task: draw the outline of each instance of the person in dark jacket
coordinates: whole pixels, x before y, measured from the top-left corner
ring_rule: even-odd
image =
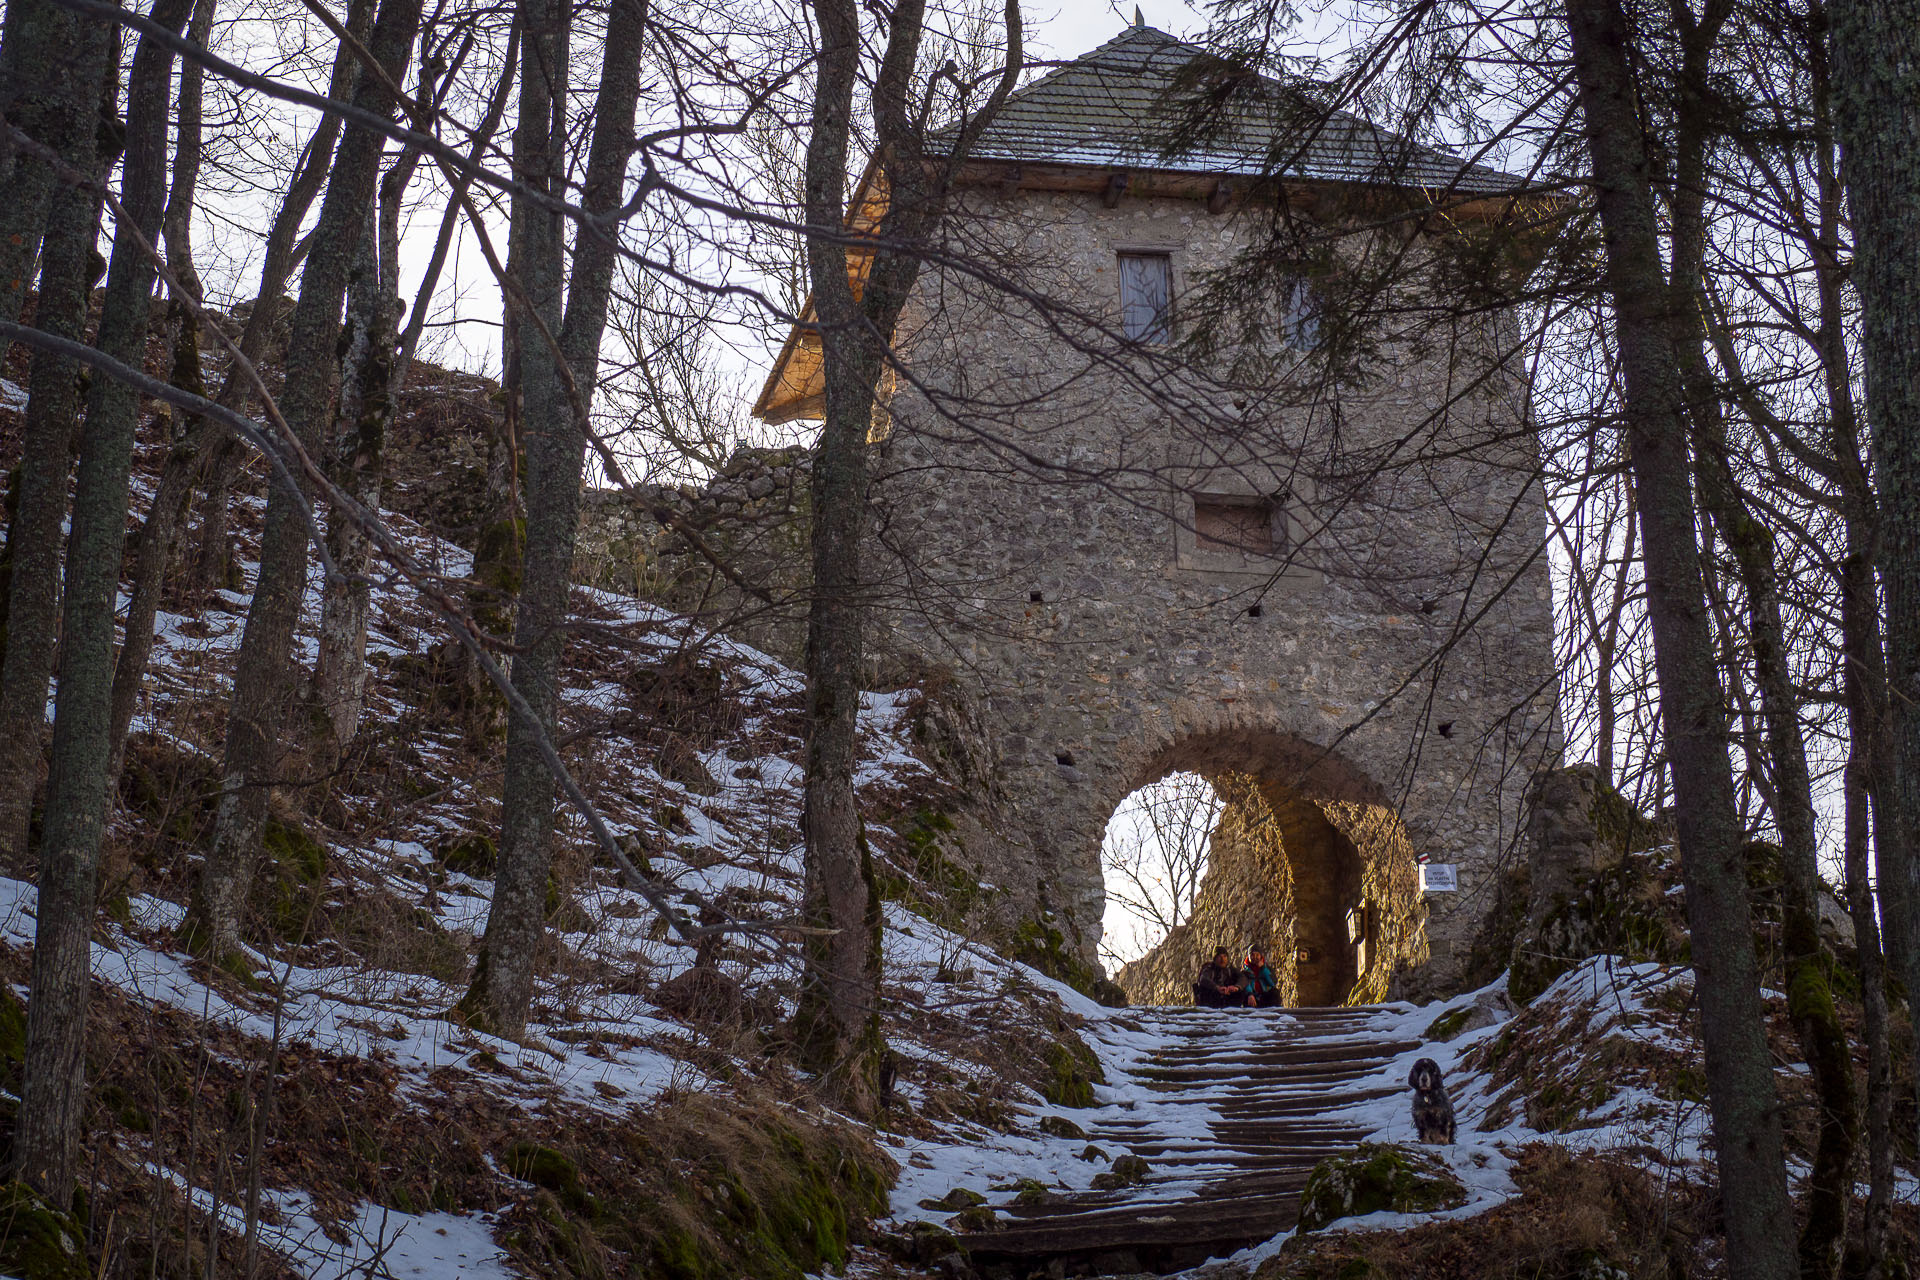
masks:
[[[1263,949],[1255,948],[1250,951],[1248,962],[1241,975],[1241,985],[1247,1007],[1279,1007],[1281,1000],[1274,971],[1268,964]]]
[[[1230,962],[1230,954],[1226,948],[1218,948],[1211,964],[1203,967],[1194,986],[1196,1004],[1202,1007],[1227,1008],[1241,1006],[1244,995],[1240,971]]]

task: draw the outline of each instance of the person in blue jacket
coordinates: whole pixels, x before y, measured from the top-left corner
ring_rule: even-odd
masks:
[[[1246,965],[1241,974],[1241,988],[1245,995],[1245,1004],[1249,1007],[1276,1007],[1280,1005],[1281,999],[1273,969],[1268,965],[1264,951],[1258,947],[1251,949]]]

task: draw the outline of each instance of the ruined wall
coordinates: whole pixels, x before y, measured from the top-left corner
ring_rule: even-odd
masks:
[[[809,451],[797,448],[738,448],[714,476],[701,486],[646,486],[637,497],[619,490],[593,489],[584,492],[575,552],[574,579],[581,584],[637,595],[691,616],[795,665],[801,660],[805,644],[806,588],[810,578]],[[664,508],[683,523],[669,527],[660,521],[656,508]]]
[[[1126,793],[1176,767],[1208,772],[1207,759],[1290,787],[1351,826],[1385,814],[1403,827],[1404,860],[1374,869],[1379,892],[1409,896],[1414,854],[1460,865],[1461,892],[1429,898],[1423,938],[1395,940],[1396,955],[1427,954],[1445,970],[1474,934],[1496,857],[1514,842],[1527,777],[1557,750],[1543,509],[1517,384],[1494,377],[1463,390],[1436,348],[1385,341],[1374,377],[1330,400],[1291,380],[1283,350],[1258,389],[1207,384],[1148,354],[1119,356],[1095,322],[1117,322],[1116,252],[1157,246],[1172,256],[1178,298],[1259,234],[1260,215],[1210,217],[1196,201],[1123,197],[1109,210],[1095,194],[980,191],[955,229],[955,254],[994,261],[1034,292],[1072,302],[1084,315],[1045,314],[954,272],[928,271],[904,330],[917,383],[893,399],[891,431],[877,458],[877,564],[890,643],[946,667],[977,696],[995,753],[995,783],[1016,821],[957,854],[997,886],[1010,912],[1051,913],[1074,947],[1092,956],[1104,901],[1098,848],[1107,818]],[[1211,551],[1195,539],[1195,494],[1282,498],[1285,551],[1271,557]],[[1402,439],[1430,457],[1418,466],[1372,465]],[[1141,389],[1150,382],[1168,393],[1156,404]]]

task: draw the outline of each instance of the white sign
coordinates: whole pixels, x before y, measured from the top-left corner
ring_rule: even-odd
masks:
[[[1423,863],[1419,865],[1420,881],[1421,892],[1450,892],[1458,890],[1456,864]]]

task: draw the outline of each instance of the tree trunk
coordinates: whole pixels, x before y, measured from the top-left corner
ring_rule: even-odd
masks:
[[[540,720],[533,726],[516,717],[509,723],[499,866],[479,970],[460,1009],[506,1035],[523,1035],[532,997],[535,955],[544,923],[556,783],[533,742],[554,728],[588,419],[611,292],[618,225],[581,225],[573,257],[570,291],[556,354],[527,316],[520,323],[528,493],[525,568],[515,632],[514,684]],[[647,20],[646,0],[616,0],[610,10],[582,202],[589,214],[604,218],[620,207],[638,97],[640,56]],[[557,177],[564,144],[564,78],[545,87],[550,113],[528,117],[525,86],[541,63],[542,21],[566,14],[563,6],[538,13],[522,10],[527,53],[521,122],[531,155],[538,140],[540,161],[527,167],[531,174]],[[544,287],[550,281],[544,263],[558,261],[558,226],[549,227],[544,213],[529,209],[524,261]],[[566,67],[564,35],[559,55],[547,66]],[[529,291],[537,316],[548,309]],[[557,298],[557,271],[550,280]]]
[[[9,0],[0,39],[0,116],[34,139],[60,150],[67,128],[76,123],[74,103],[87,99],[89,90],[75,88],[74,80],[86,77],[86,59],[65,57],[66,52],[79,47],[80,19],[49,0]],[[0,316],[18,320],[34,271],[48,219],[50,197],[55,185],[52,167],[39,157],[27,155],[0,133],[0,187],[8,196],[0,205]],[[10,343],[0,338],[0,369],[4,368]]]
[[[334,435],[331,465],[334,483],[369,510],[378,511],[384,477],[385,447],[403,374],[398,348],[400,223],[407,189],[423,155],[420,147],[407,145],[380,183],[375,225],[364,239],[348,292],[348,332],[342,396]],[[333,512],[328,525],[329,549],[339,574],[323,590],[318,656],[313,684],[316,752],[332,766],[357,734],[364,707],[367,676],[365,657],[370,591],[366,576],[372,557],[372,543],[359,523]],[[425,62],[416,95],[421,107],[430,109],[435,102],[436,66]]]
[[[58,702],[42,853],[21,1104],[13,1138],[21,1176],[59,1207],[68,1205],[78,1169],[85,1090],[85,1042],[98,858],[109,806],[109,736],[115,614],[139,399],[131,386],[98,375],[92,381],[68,546]],[[143,39],[134,58],[128,93],[129,126],[123,178],[123,220],[117,224],[97,349],[137,368],[143,363],[155,266],[140,242],[158,235],[165,194],[165,140],[173,53],[155,39]],[[150,16],[159,27],[176,33],[185,25],[193,0],[158,0]]]
[[[1568,0],[1567,9],[1575,75],[1603,234],[1606,287],[1614,308],[1631,472],[1636,494],[1667,754],[1673,773],[1677,831],[1687,900],[1730,1271],[1746,1280],[1787,1280],[1797,1271],[1791,1240],[1794,1219],[1786,1184],[1781,1124],[1759,997],[1750,911],[1728,751],[1727,714],[1707,618],[1689,473],[1687,408],[1675,352],[1647,147],[1636,105],[1628,49],[1631,35],[1617,0]]]
[[[505,298],[508,321],[521,335],[518,394],[523,416],[528,513],[511,679],[540,723],[530,726],[513,717],[508,726],[508,764],[503,781],[503,819],[495,887],[475,974],[455,1016],[508,1036],[522,1035],[531,997],[534,957],[545,919],[546,871],[550,864],[550,824],[541,813],[551,811],[550,782],[543,767],[537,778],[516,767],[529,753],[528,734],[554,722],[557,691],[554,669],[560,634],[548,634],[564,620],[569,567],[553,579],[553,523],[543,521],[544,546],[536,547],[532,524],[561,451],[551,433],[571,421],[560,416],[559,364],[538,333],[558,334],[563,320],[564,231],[558,215],[516,194],[511,201],[509,259],[522,296]],[[571,6],[568,0],[517,0],[515,21],[522,31],[523,65],[516,124],[511,144],[514,174],[522,182],[544,192],[555,192],[565,173],[566,97]]]
[[[868,520],[868,452],[877,387],[896,328],[921,269],[924,251],[943,219],[954,173],[1012,88],[1023,60],[1018,0],[1005,4],[1007,62],[987,104],[967,117],[947,156],[929,162],[911,85],[924,31],[924,0],[902,0],[886,12],[887,41],[871,85],[876,157],[888,187],[887,209],[877,230],[879,241],[858,297],[848,275],[846,174],[861,56],[860,12],[853,0],[813,0],[819,51],[803,183],[809,277],[822,343],[825,415],[813,468],[812,588],[807,637],[807,770],[803,816],[806,851],[803,916],[810,929],[794,1026],[803,1058],[855,1114],[869,1113],[876,1101],[881,1042],[877,1013],[881,909],[853,784],[868,593],[861,553]]]
[[[342,126],[341,118],[330,113],[319,120],[303,148],[285,198],[267,236],[258,293],[237,346],[252,360],[259,360],[278,321],[283,292],[296,266],[298,232],[327,178]],[[234,586],[228,533],[231,487],[247,456],[245,450],[224,431],[215,433],[203,453],[193,459],[204,489],[192,551],[187,594],[196,603],[215,591]],[[356,62],[353,53],[344,45],[336,52],[327,96],[339,101],[353,91]],[[346,29],[364,43],[371,34],[374,0],[349,0]],[[235,368],[229,370],[218,399],[220,403],[241,406],[251,397],[251,387]]]
[[[60,549],[78,404],[75,364],[43,352],[33,358],[19,472],[19,502],[7,536],[7,629],[4,661],[0,661],[0,867],[17,876],[26,874],[32,802],[40,780],[46,724],[46,703],[58,638]],[[100,211],[98,194],[63,179],[52,185],[43,240],[37,326],[61,337],[84,341]],[[117,29],[101,21],[60,28],[73,56],[47,59],[67,73],[47,87],[48,143],[68,166],[88,175],[104,172],[100,138],[107,130],[98,108],[108,79]]]
[[[198,547],[188,594],[197,600],[228,582],[227,519],[231,480],[245,453],[224,427],[192,417],[175,437],[139,536],[122,649],[116,665],[113,698],[113,755],[117,777],[153,643],[153,625],[182,537],[182,526],[197,487],[204,486]],[[333,140],[338,136],[337,116],[322,120],[297,163],[293,182],[269,230],[257,301],[236,345],[249,360],[257,360],[265,348],[291,267],[293,241],[328,170]],[[190,232],[194,184],[200,161],[198,68],[190,60],[182,64],[180,121],[173,186],[164,223],[170,264],[193,295],[199,297],[198,273],[193,270]],[[176,341],[175,381],[199,377],[198,327],[189,315],[183,315]],[[217,400],[237,408],[251,400],[250,384],[235,366],[229,369]],[[342,48],[333,65],[330,96],[343,98],[351,85],[352,54]],[[347,28],[362,39],[369,33],[372,14],[371,0],[352,0]],[[200,40],[213,21],[214,0],[202,0],[192,19]]]
[[[1847,897],[1855,932],[1857,970],[1862,992],[1863,1029],[1867,1050],[1865,1126],[1868,1150],[1868,1197],[1862,1216],[1860,1264],[1848,1272],[1871,1278],[1880,1277],[1885,1259],[1895,1175],[1892,1129],[1893,1087],[1886,972],[1869,872],[1868,801],[1863,765],[1856,754],[1846,765],[1844,850]]]
[[[815,0],[820,50],[805,174],[809,272],[824,346],[825,414],[813,468],[812,593],[806,646],[807,706],[803,827],[806,844],[803,919],[811,930],[795,1022],[802,1061],[819,1072],[855,1115],[870,1113],[876,1102],[881,1039],[878,1023],[880,905],[854,789],[864,618],[860,556],[868,503],[867,446],[879,361],[848,279],[846,250],[840,239],[846,215],[845,179],[854,89],[861,53],[858,10],[851,0]]]
[[[342,491],[372,511],[378,509],[382,483],[385,438],[393,417],[391,378],[397,338],[398,296],[388,288],[388,267],[371,225],[362,240],[348,287],[346,347],[340,399],[331,441],[329,468],[332,480]],[[326,539],[338,575],[326,583],[322,594],[318,654],[312,683],[314,759],[321,769],[330,769],[357,733],[364,703],[366,683],[365,649],[371,588],[366,576],[371,560],[372,544],[359,522],[338,509],[330,514]]]
[[[1878,560],[1886,601],[1887,777],[1875,779],[1874,806],[1904,838],[1878,848],[1889,951],[1912,1006],[1920,989],[1920,860],[1910,841],[1920,819],[1920,147],[1920,28],[1909,6],[1890,0],[1835,0],[1831,5],[1835,125],[1842,151],[1854,242],[1851,278],[1859,293],[1866,407],[1879,495]],[[1912,1085],[1920,1091],[1919,1061]]]
[[[290,744],[286,726],[296,682],[292,642],[305,595],[307,568],[306,496],[274,483],[269,492],[258,575],[236,668],[219,805],[206,862],[198,879],[185,928],[189,940],[217,957],[238,954],[242,913],[273,788],[281,782]],[[321,433],[331,414],[337,363],[336,347],[347,276],[374,197],[384,139],[369,129],[354,127],[344,131],[318,219],[292,322],[281,407],[285,420],[310,455],[319,456]],[[421,18],[421,0],[384,0],[374,25],[369,49],[392,81],[401,78]],[[379,76],[359,75],[352,99],[359,108],[387,117],[397,105]]]
[[[197,464],[207,441],[226,432],[201,418],[176,413],[172,444],[136,544],[135,568],[112,691],[110,740],[111,776],[117,779],[122,769],[126,742],[154,639],[153,626],[167,569],[175,554]],[[202,154],[203,70],[189,58],[181,63],[172,179],[162,223],[168,268],[196,304],[205,298],[194,260],[190,228]],[[198,313],[179,299],[171,300],[168,319],[174,330],[171,383],[197,395],[205,395]],[[189,24],[189,37],[204,47],[211,29],[216,0],[197,0]]]
[[[1845,1245],[1853,1182],[1853,1155],[1859,1132],[1850,1047],[1834,1001],[1819,932],[1819,886],[1814,807],[1797,700],[1788,661],[1771,534],[1752,516],[1734,484],[1723,434],[1711,432],[1699,444],[1702,493],[1712,518],[1736,556],[1745,595],[1776,822],[1781,835],[1784,962],[1788,987],[1788,1005],[1819,1104],[1819,1132],[1806,1192],[1806,1218],[1798,1244],[1802,1280],[1828,1280],[1837,1274]],[[1710,398],[1716,394],[1709,377],[1688,380]],[[1686,349],[1683,365],[1699,355],[1698,345]],[[1696,409],[1713,402],[1693,396]],[[1705,360],[1700,358],[1697,373],[1705,375]]]
[[[1759,694],[1764,752],[1772,783],[1772,809],[1781,839],[1783,940],[1789,1009],[1819,1103],[1819,1134],[1806,1192],[1806,1218],[1798,1244],[1802,1280],[1829,1280],[1837,1274],[1846,1240],[1858,1123],[1850,1048],[1833,997],[1819,931],[1819,877],[1815,811],[1799,706],[1789,661],[1772,533],[1753,515],[1734,475],[1718,386],[1705,356],[1706,322],[1700,293],[1704,244],[1704,135],[1683,125],[1674,195],[1672,296],[1673,346],[1694,424],[1698,489],[1705,509],[1733,553],[1746,600],[1749,635]],[[1687,102],[1695,119],[1707,118],[1704,91]],[[1705,90],[1705,58],[1702,50],[1692,87]],[[1738,679],[1736,662],[1728,661],[1729,679]]]

